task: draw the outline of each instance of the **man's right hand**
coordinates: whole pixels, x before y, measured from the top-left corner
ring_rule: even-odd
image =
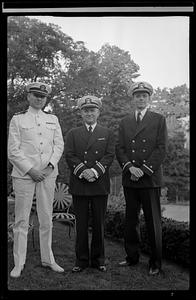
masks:
[[[27,174],[30,175],[31,178],[36,182],[40,182],[45,179],[46,175],[45,176],[44,172],[41,171],[33,168],[31,168],[28,172]]]
[[[134,175],[134,176],[139,178],[144,175],[144,172],[139,168],[132,166],[129,168],[130,173]]]
[[[92,182],[96,180],[94,172],[90,169],[85,169],[82,173],[82,177],[86,179],[87,181]]]

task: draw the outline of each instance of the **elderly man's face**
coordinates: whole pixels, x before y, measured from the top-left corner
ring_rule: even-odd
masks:
[[[47,97],[39,94],[40,93],[30,92],[32,93],[28,93],[27,98],[28,101],[30,106],[34,108],[35,109],[39,110],[43,108],[44,107],[46,103]]]
[[[135,92],[133,95],[133,100],[136,107],[136,109],[141,110],[145,109],[148,105],[150,102],[150,95],[146,92]]]
[[[100,112],[98,108],[90,107],[86,108],[82,108],[81,111],[81,115],[84,122],[89,125],[92,125],[97,122],[97,120],[100,114]]]

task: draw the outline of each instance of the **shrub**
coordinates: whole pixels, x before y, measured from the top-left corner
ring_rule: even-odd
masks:
[[[188,222],[180,222],[162,217],[162,236],[163,244],[162,248],[163,252],[163,257],[179,264],[185,267],[190,267],[190,254],[189,256],[190,248],[190,232]],[[114,209],[108,209],[106,216],[105,229],[106,233],[110,235],[111,237],[115,238],[122,239],[124,235],[125,217],[125,210],[120,210],[118,211]],[[140,223],[141,245],[141,251],[145,253],[149,254],[150,251],[148,237],[144,218],[143,213],[140,217]]]

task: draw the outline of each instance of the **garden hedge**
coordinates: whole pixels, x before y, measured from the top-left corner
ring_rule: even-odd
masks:
[[[163,252],[163,258],[170,260],[182,266],[186,267],[190,267],[190,231],[188,222],[180,222],[175,220],[162,217],[162,238],[163,244],[162,248]],[[109,209],[106,216],[105,228],[106,234],[111,237],[119,239],[123,239],[124,234],[125,216],[125,211],[123,210],[118,211]],[[149,245],[146,227],[144,217],[142,213],[140,216],[140,226],[141,248],[141,252],[149,254]]]

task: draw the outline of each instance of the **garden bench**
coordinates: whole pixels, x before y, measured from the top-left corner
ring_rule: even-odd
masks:
[[[58,221],[63,222],[69,225],[69,238],[71,235],[71,228],[73,228],[75,233],[75,227],[76,221],[74,213],[70,212],[70,210],[72,206],[72,197],[70,193],[69,195],[68,188],[69,188],[68,185],[60,182],[57,182],[55,188],[54,196],[53,209],[53,221]]]

